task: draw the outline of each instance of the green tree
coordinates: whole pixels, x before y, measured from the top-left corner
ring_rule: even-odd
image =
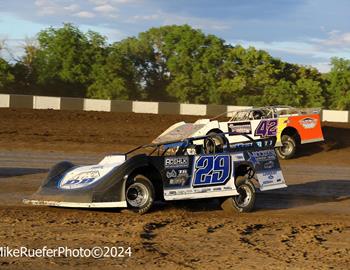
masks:
[[[168,62],[167,66],[171,76],[171,81],[167,88],[167,92],[181,102],[200,103],[209,103],[212,99],[215,103],[215,97],[218,85],[219,77],[219,69],[223,62],[223,58],[225,51],[224,41],[212,35],[205,35],[199,30],[193,29],[187,25],[182,26],[173,26],[172,30],[167,37],[166,42],[166,47],[165,51],[168,56]]]
[[[302,78],[297,81],[295,85],[296,90],[295,91],[299,94],[303,96],[303,97],[300,102],[300,107],[323,107],[325,100],[323,96],[323,90],[318,81],[310,79]]]
[[[152,28],[145,32],[139,34],[137,38],[127,38],[113,45],[115,49],[113,51],[114,55],[115,67],[112,62],[103,68],[104,73],[113,74],[120,79],[113,83],[118,85],[118,93],[125,93],[120,97],[124,98],[128,96],[120,85],[128,85],[131,92],[129,96],[133,96],[142,99],[162,101],[167,101],[171,100],[185,102],[204,103],[209,101],[209,92],[214,92],[217,86],[217,79],[218,69],[222,61],[222,55],[224,51],[223,41],[211,35],[206,36],[200,30],[196,30],[187,25],[181,26],[166,26],[158,28]],[[98,84],[94,82],[93,93],[104,92],[106,88],[111,93],[111,89],[113,78],[108,77],[98,79]],[[126,73],[120,72],[123,70],[127,71]]]
[[[226,45],[225,41],[213,35],[208,35],[187,25],[172,25],[153,28],[141,33],[136,37],[130,37],[108,45],[106,38],[95,32],[90,31],[84,33],[71,24],[65,24],[60,28],[46,28],[37,35],[37,42],[29,42],[24,46],[25,54],[17,63],[11,64],[0,58],[0,89],[16,89],[17,92],[35,94],[73,96],[109,99],[135,99],[159,101],[173,101],[189,103],[204,103],[246,105],[266,105],[283,104],[301,107],[318,107],[325,106],[338,109],[350,108],[350,60],[332,58],[332,71],[328,74],[322,75],[314,68],[285,62],[273,57],[265,51],[239,46]],[[0,51],[3,46],[0,42]]]
[[[323,91],[321,87],[319,82],[308,79],[298,79],[295,84],[293,82],[282,79],[278,81],[275,85],[267,88],[264,93],[263,100],[263,105],[288,105],[298,107],[322,107],[324,103],[325,99],[322,95]]]
[[[85,96],[85,91],[92,81],[92,70],[94,65],[103,60],[106,48],[106,39],[97,33],[91,31],[86,34],[82,33],[78,28],[70,24],[66,24],[61,28],[56,29],[51,27],[42,31],[38,35],[39,49],[37,52],[35,62],[37,73],[37,80],[39,85],[46,89],[50,89],[58,94],[63,93],[70,96]]]
[[[3,91],[9,90],[9,89],[11,85],[14,81],[14,76],[11,71],[11,67],[7,61],[6,61],[2,58],[0,58],[0,90]]]
[[[25,43],[23,47],[25,54],[20,58],[17,61],[13,66],[13,73],[15,77],[15,82],[14,86],[16,90],[16,93],[27,94],[43,94],[39,90],[37,86],[37,74],[35,64],[38,49],[39,49],[38,45],[35,39],[26,39]]]
[[[7,92],[14,81],[14,77],[11,66],[4,58],[0,57],[0,91],[5,92]],[[5,50],[6,44],[5,40],[0,40],[0,56],[3,50]]]
[[[332,58],[331,63],[332,67],[330,72],[326,76],[329,82],[327,89],[328,95],[328,106],[333,109],[344,110],[344,109],[349,110],[350,108],[350,60],[346,60],[341,58]]]
[[[93,98],[112,99],[136,99],[140,98],[140,91],[137,84],[136,71],[134,67],[134,63],[129,59],[128,54],[124,53],[118,44],[115,44],[109,48],[107,57],[104,62],[94,65],[92,76],[93,82],[88,88],[87,96]]]
[[[221,67],[221,78],[216,95],[213,95],[212,101],[221,104],[247,105],[249,104],[260,105],[263,103],[262,98],[265,88],[275,85],[278,80],[277,76],[280,72],[281,61],[272,58],[266,51],[258,50],[252,47],[245,49],[241,46],[234,46],[236,47],[227,48],[227,52]]]
[[[304,98],[302,93],[300,93],[300,89],[295,86],[291,81],[288,81],[284,79],[280,79],[276,84],[265,89],[263,99],[265,104],[263,105],[288,105],[298,107],[300,107],[302,103],[303,98]]]

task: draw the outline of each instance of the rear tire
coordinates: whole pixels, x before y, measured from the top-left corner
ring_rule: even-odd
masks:
[[[282,146],[276,148],[277,155],[282,159],[286,159],[284,160],[291,159],[295,154],[297,146],[296,141],[293,136],[287,135],[283,135],[282,134],[281,139]]]
[[[237,191],[240,195],[230,197],[225,199],[221,205],[221,207],[224,211],[232,213],[233,212],[239,212],[237,213],[246,212],[250,212],[253,210],[255,203],[256,194],[255,193],[255,189],[254,185],[250,182],[247,176],[239,176],[236,181],[236,185]]]
[[[127,203],[129,209],[136,213],[143,214],[149,211],[153,205],[155,198],[155,192],[154,187],[152,183],[148,178],[143,175],[136,175],[130,179],[127,184],[125,194],[126,199]]]

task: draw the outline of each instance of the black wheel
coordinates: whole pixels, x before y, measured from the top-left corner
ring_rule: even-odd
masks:
[[[276,151],[278,155],[281,159],[288,159],[292,158],[295,154],[297,146],[296,142],[294,138],[294,137],[287,135],[282,135],[281,140],[282,146],[276,148]]]
[[[143,214],[150,210],[153,204],[155,197],[155,191],[153,185],[150,180],[146,177],[142,175],[136,175],[130,179],[127,184],[126,189],[126,193],[125,195],[128,207],[134,212],[141,214]]]
[[[224,211],[231,212],[249,212],[253,210],[255,202],[255,198],[256,198],[254,185],[248,180],[247,176],[239,176],[236,181],[236,185],[237,191],[240,195],[230,197],[225,199],[221,205],[221,206]]]

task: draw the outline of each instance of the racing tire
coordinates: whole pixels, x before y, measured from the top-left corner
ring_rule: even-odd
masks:
[[[297,145],[294,137],[287,135],[282,135],[281,139],[282,145],[282,146],[276,148],[276,150],[278,157],[285,160],[290,159],[294,156],[296,151]]]
[[[221,208],[226,212],[232,213],[233,212],[239,213],[246,212],[250,212],[253,210],[255,203],[256,196],[255,189],[254,185],[250,182],[247,176],[239,176],[236,181],[236,185],[237,191],[239,195],[234,196],[224,199],[221,205]]]
[[[136,175],[130,179],[127,184],[125,193],[125,197],[127,202],[128,208],[132,211],[139,214],[143,214],[147,212],[152,208],[155,198],[155,191],[154,187],[152,183],[148,178],[143,175]]]

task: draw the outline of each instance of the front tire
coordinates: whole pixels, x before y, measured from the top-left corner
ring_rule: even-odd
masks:
[[[136,213],[143,214],[149,211],[153,205],[155,198],[155,192],[154,187],[151,181],[146,177],[142,175],[137,175],[133,177],[127,183],[125,195],[127,203],[129,209]]]
[[[237,178],[236,185],[237,191],[240,195],[230,197],[224,200],[222,204],[221,205],[222,209],[227,212],[250,212],[253,210],[255,203],[256,196],[255,192],[255,188],[254,186],[249,180],[246,176],[240,176]]]
[[[294,156],[296,151],[297,145],[295,140],[294,137],[287,135],[282,135],[281,140],[282,146],[276,148],[276,151],[278,155],[281,159],[286,159],[284,160],[290,159]]]

